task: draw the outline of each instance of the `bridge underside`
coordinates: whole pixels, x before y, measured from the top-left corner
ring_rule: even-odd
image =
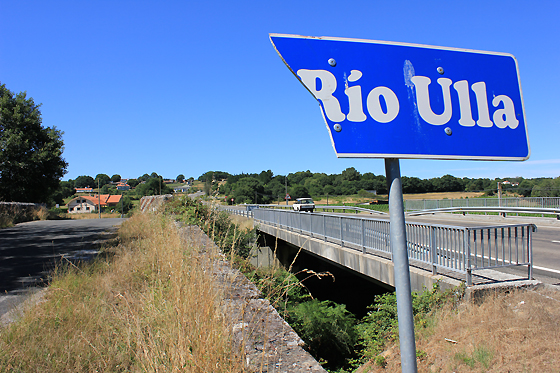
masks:
[[[302,249],[312,254],[332,262],[336,264],[350,269],[389,286],[394,287],[394,266],[391,260],[378,255],[365,254],[358,250],[320,239],[302,235],[297,232],[287,230],[264,224],[261,224],[257,229],[263,232]],[[445,275],[433,275],[431,271],[410,266],[411,287],[413,291],[421,291],[425,288],[431,288],[433,284],[439,281],[441,290],[455,287],[461,284],[462,281]]]

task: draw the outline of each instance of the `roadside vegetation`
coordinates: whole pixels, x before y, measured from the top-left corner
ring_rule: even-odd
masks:
[[[45,206],[31,206],[12,204],[0,204],[0,228],[4,228],[11,227],[16,224],[22,222],[38,220],[44,220],[48,218],[48,212]]]
[[[497,372],[557,372],[560,361],[560,294],[554,290],[539,289],[541,290],[520,290],[490,295],[481,303],[445,303],[431,312],[429,317],[420,322],[416,319],[416,343],[419,372]],[[358,371],[375,373],[400,371],[400,361],[398,337],[388,339],[382,352],[372,359]]]
[[[114,372],[176,371],[197,372],[243,372],[242,362],[233,357],[229,336],[230,330],[218,307],[220,296],[207,272],[200,265],[199,247],[193,246],[186,247],[171,219],[162,215],[138,214],[122,225],[117,242],[103,251],[95,261],[85,264],[62,263],[54,274],[42,302],[26,313],[20,321],[0,331],[0,372],[91,372],[95,371]]]

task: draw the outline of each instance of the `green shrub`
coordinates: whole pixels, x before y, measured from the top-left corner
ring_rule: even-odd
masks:
[[[227,213],[218,211],[209,206],[185,196],[169,202],[165,205],[165,211],[174,214],[176,218],[189,225],[198,225],[218,246],[225,254],[234,253],[244,258],[248,257],[250,252],[254,245],[256,238],[256,228],[243,228],[232,222]]]
[[[354,356],[355,346],[358,335],[355,328],[356,321],[354,315],[347,310],[345,305],[336,303],[329,301],[320,301],[316,299],[297,304],[288,308],[288,322],[300,337],[305,341],[310,352],[315,358],[326,361],[325,368],[338,368],[344,365],[348,359]]]
[[[376,296],[370,312],[363,318],[357,327],[360,342],[363,354],[365,358],[374,358],[382,351],[386,341],[389,339],[398,339],[398,324],[396,294],[394,292]],[[416,292],[412,293],[412,304],[415,323],[415,331],[417,332],[428,327],[437,321],[431,317],[433,311],[439,308],[444,304],[451,301],[455,301],[464,294],[464,287],[459,287],[455,289],[444,292],[440,291],[439,283],[435,283],[432,289],[427,289],[420,293]]]

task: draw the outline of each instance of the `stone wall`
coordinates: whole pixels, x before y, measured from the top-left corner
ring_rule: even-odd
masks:
[[[166,195],[146,196],[141,198],[140,203],[140,209],[142,213],[149,212],[153,212],[157,210],[164,202],[173,198],[171,194]]]
[[[237,270],[231,267],[229,262],[222,256],[218,258],[211,258],[208,254],[208,266],[212,272],[218,287],[224,295],[222,306],[224,314],[228,317],[233,334],[233,351],[245,361],[251,372],[284,373],[317,372],[326,372],[310,354],[302,348],[304,342],[277,312],[268,300],[264,299],[256,286]],[[196,226],[181,228],[183,236],[188,244],[194,244],[205,248],[206,253],[220,252],[213,242]]]

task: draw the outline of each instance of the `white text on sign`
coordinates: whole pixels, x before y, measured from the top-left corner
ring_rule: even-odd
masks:
[[[486,83],[482,81],[471,84],[470,89],[475,93],[478,121],[473,119],[468,80],[461,80],[453,83],[451,79],[445,78],[437,78],[437,83],[441,88],[443,97],[444,109],[441,114],[434,113],[431,107],[430,100],[429,86],[432,80],[428,77],[416,75],[407,77],[405,72],[405,83],[410,90],[414,86],[416,108],[420,117],[426,122],[432,125],[445,125],[451,120],[453,110],[451,96],[451,85],[458,96],[460,117],[458,124],[465,127],[477,126],[487,128],[494,126],[502,129],[509,127],[513,129],[517,128],[519,122],[516,117],[514,104],[512,99],[506,95],[496,95],[491,102],[495,109],[491,118],[488,102]],[[352,70],[350,75],[344,79],[345,88],[344,92],[348,99],[349,111],[346,115],[342,112],[339,100],[333,96],[338,84],[335,76],[327,70],[315,70],[301,69],[296,72],[303,83],[316,98],[322,102],[327,118],[333,122],[342,122],[346,120],[353,122],[364,122],[367,118],[363,106],[362,88],[359,84],[351,85],[358,82],[364,74],[358,70]],[[398,116],[400,109],[399,99],[390,87],[378,86],[369,91],[366,98],[366,108],[372,119],[380,123],[390,123]],[[383,97],[386,109],[382,108],[381,97]]]

